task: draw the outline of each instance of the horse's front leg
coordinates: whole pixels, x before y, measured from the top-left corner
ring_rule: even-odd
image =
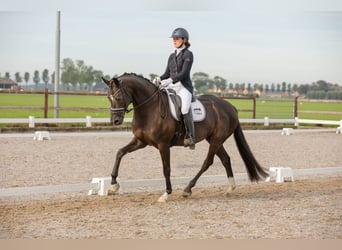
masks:
[[[118,191],[120,187],[118,183],[117,184],[117,180],[119,169],[120,164],[122,157],[128,153],[135,151],[146,146],[146,144],[135,137],[134,137],[129,144],[128,144],[124,147],[118,150],[117,155],[116,153],[116,158],[111,176],[112,176],[112,180],[111,182],[112,186],[111,187],[108,191],[108,195],[110,195],[114,194]]]
[[[163,145],[159,147],[159,151],[161,156],[163,168],[163,171],[166,183],[166,191],[158,200],[158,202],[166,202],[168,198],[168,196],[172,193],[172,189],[170,177],[171,173],[170,162],[170,149],[168,145]]]

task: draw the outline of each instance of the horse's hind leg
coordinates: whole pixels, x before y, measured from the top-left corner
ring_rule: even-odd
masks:
[[[213,164],[213,160],[218,148],[220,148],[222,144],[211,143],[209,149],[209,151],[205,160],[202,165],[201,169],[200,170],[197,174],[190,182],[183,192],[183,197],[188,197],[190,196],[192,192],[191,190],[196,184],[196,183],[202,174]]]
[[[228,179],[228,188],[226,194],[227,195],[231,193],[236,187],[235,181],[233,175],[233,171],[232,171],[230,158],[224,147],[223,148],[223,144],[219,149],[216,154],[220,159],[224,167],[225,167]]]

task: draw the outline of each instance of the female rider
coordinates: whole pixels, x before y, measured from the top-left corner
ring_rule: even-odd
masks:
[[[170,88],[174,90],[181,99],[181,111],[183,118],[186,130],[186,137],[184,140],[184,145],[185,147],[189,146],[191,150],[195,148],[195,136],[194,125],[192,115],[190,108],[193,92],[193,87],[192,82],[190,77],[190,73],[193,61],[193,56],[192,52],[188,49],[190,46],[189,39],[189,35],[187,31],[183,28],[178,28],[173,31],[171,37],[173,40],[174,47],[176,48],[175,52],[170,55],[168,61],[166,69],[164,74],[156,78],[152,81],[156,84],[159,83],[161,88]]]

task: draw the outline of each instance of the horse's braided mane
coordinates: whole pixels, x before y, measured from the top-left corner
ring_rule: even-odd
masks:
[[[120,77],[119,75],[119,78],[125,76],[134,76],[146,81],[147,82],[150,84],[153,84],[151,85],[155,86],[150,80],[141,75],[139,75],[135,73],[128,73],[127,72],[123,73]]]

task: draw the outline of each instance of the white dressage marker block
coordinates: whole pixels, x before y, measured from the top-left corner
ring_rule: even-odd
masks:
[[[282,133],[281,131],[281,135],[289,135],[294,134],[293,129],[294,128],[283,128]]]
[[[337,126],[336,133],[336,134],[340,134],[338,133],[342,134],[342,128],[340,125],[338,128]]]
[[[271,175],[276,177],[276,183],[281,183],[285,181],[285,180],[289,180],[293,182],[294,180],[293,172],[292,168],[286,167],[271,167],[269,170],[270,174],[270,178],[269,176],[266,180],[268,182],[270,181]]]
[[[47,131],[36,131],[34,135],[33,140],[36,140],[41,141],[45,139],[51,140],[50,133]]]
[[[98,178],[92,178],[92,183],[94,184],[98,184],[95,188],[88,191],[88,195],[96,195],[104,196],[108,195],[108,189],[110,188],[111,184],[111,177],[100,177]]]

